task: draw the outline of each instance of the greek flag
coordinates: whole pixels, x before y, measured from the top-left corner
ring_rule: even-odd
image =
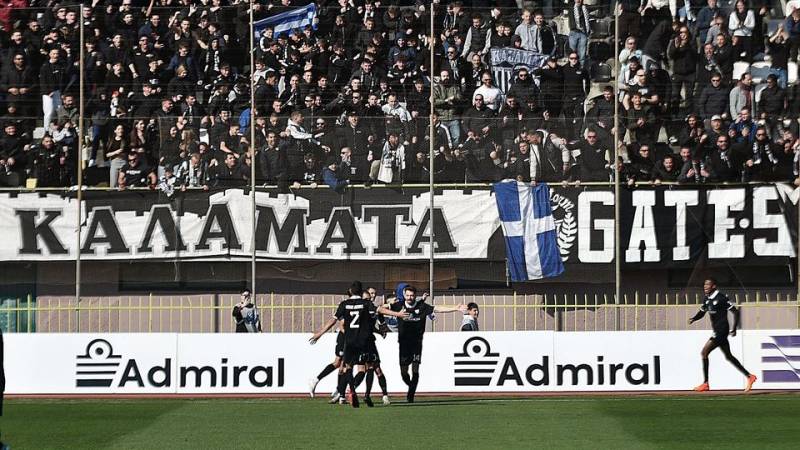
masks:
[[[309,5],[262,19],[254,23],[255,38],[259,39],[263,30],[268,27],[273,27],[274,35],[276,37],[285,32],[311,25],[316,29],[314,22],[317,12],[315,3],[310,3]]]
[[[500,219],[505,237],[507,261],[512,281],[519,282],[557,276],[563,273],[564,269],[558,248],[556,230],[551,208],[549,187],[544,183],[533,186],[527,183],[512,181],[505,181],[494,184],[494,190]]]

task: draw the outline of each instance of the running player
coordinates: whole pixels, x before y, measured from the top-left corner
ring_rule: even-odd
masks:
[[[368,342],[367,348],[366,365],[367,372],[365,377],[366,391],[364,401],[367,406],[372,407],[371,392],[375,375],[377,375],[380,388],[382,392],[382,401],[384,405],[390,405],[390,400],[388,394],[386,379],[380,364],[380,358],[376,344],[376,339],[375,334],[380,334],[384,339],[389,329],[385,323],[385,318],[383,314],[376,314],[374,322],[373,333]],[[373,287],[369,287],[365,293],[365,298],[377,307],[383,305],[382,301],[377,299],[377,290]]]
[[[703,289],[705,296],[699,311],[689,321],[689,325],[702,318],[707,312],[710,316],[713,332],[711,337],[706,343],[701,351],[704,382],[693,389],[700,392],[709,390],[708,376],[709,368],[709,355],[717,346],[722,350],[727,360],[739,370],[747,379],[745,392],[750,391],[757,377],[746,370],[736,357],[732,356],[728,340],[728,335],[735,336],[739,323],[739,310],[728,298],[718,290],[716,279],[709,278],[704,281]],[[730,330],[727,315],[728,310],[732,312],[734,320],[733,326]]]
[[[338,371],[339,382],[343,376],[342,357],[344,353],[344,333],[341,325],[339,323],[336,341],[335,352],[335,356],[333,362],[329,364],[314,378],[309,381],[309,393],[311,398],[315,398],[315,390],[319,382],[328,375],[334,371]],[[329,322],[324,325],[320,330],[326,330],[337,324],[336,318],[331,318]],[[332,396],[331,403],[336,403],[342,395],[337,389]],[[320,337],[326,331],[318,332]]]
[[[363,380],[366,374],[365,361],[368,341],[373,332],[373,321],[376,313],[403,318],[408,317],[407,313],[396,312],[383,307],[377,308],[369,301],[362,297],[362,284],[355,280],[348,291],[349,297],[338,305],[334,318],[344,324],[345,345],[343,358],[344,368],[344,379],[339,383],[338,392],[343,393],[349,385],[352,396],[352,407],[359,407],[358,397],[356,393],[356,388]],[[332,324],[314,334],[310,340],[313,345],[325,331],[332,328]],[[354,378],[351,371],[355,366],[357,373]]]
[[[403,301],[392,304],[391,309],[396,312],[404,311],[408,314],[407,318],[398,321],[399,361],[402,379],[408,387],[407,401],[413,404],[415,394],[419,380],[419,366],[421,362],[422,344],[428,316],[438,313],[466,312],[466,305],[450,306],[433,306],[424,301],[429,297],[427,292],[421,298],[416,298],[416,289],[412,286],[405,286],[403,290]],[[408,369],[411,365],[413,375],[409,376]]]

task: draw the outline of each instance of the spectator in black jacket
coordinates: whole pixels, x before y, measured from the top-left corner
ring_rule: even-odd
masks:
[[[277,134],[273,131],[266,133],[266,146],[259,152],[258,165],[259,169],[257,176],[260,176],[266,183],[278,186],[283,191],[288,190],[289,168],[285,148],[278,141]]]
[[[730,138],[727,136],[721,136],[717,138],[716,147],[712,153],[708,156],[709,181],[720,182],[735,182],[741,180],[741,161],[734,152],[730,143]]]
[[[566,122],[567,138],[571,140],[576,138],[578,134],[582,131],[584,114],[584,103],[590,87],[591,82],[588,70],[580,65],[577,52],[571,52],[568,57],[568,63],[562,67],[563,81],[563,109]]]
[[[13,63],[4,67],[0,76],[0,91],[6,95],[6,102],[16,104],[21,114],[26,115],[30,114],[34,108],[33,108],[35,77],[33,70],[29,67],[22,53],[18,53],[13,56]]]
[[[47,129],[56,110],[61,104],[61,97],[62,91],[65,87],[68,80],[67,67],[61,60],[60,51],[57,49],[51,49],[48,54],[48,61],[43,64],[39,73],[39,85],[42,98],[42,108],[44,113],[43,122]]]
[[[299,189],[303,185],[308,185],[312,187],[315,187],[322,182],[322,171],[316,156],[312,153],[305,153],[302,166],[290,168],[290,181],[294,189]]]
[[[723,80],[727,83],[732,79],[733,69],[733,65],[735,60],[732,47],[726,34],[722,33],[715,38],[714,58],[723,76]]]
[[[649,145],[645,144],[631,144],[629,147],[630,162],[628,164],[628,181],[650,181],[655,168],[655,161]]]
[[[590,182],[593,181],[610,181],[610,167],[609,156],[611,153],[608,148],[599,143],[598,136],[596,132],[590,129],[586,134],[586,138],[579,141],[574,145],[574,149],[580,150],[580,154],[578,158],[578,162],[580,169],[580,181]]]
[[[672,65],[672,96],[673,110],[676,111],[682,101],[691,97],[694,91],[695,73],[696,69],[697,51],[687,26],[681,26],[677,36],[670,41],[667,51],[667,55]],[[682,89],[685,89],[685,97],[682,97]]]
[[[697,57],[696,78],[695,97],[701,93],[703,89],[711,85],[710,81],[713,76],[720,74],[720,69],[716,61],[714,53],[714,47],[711,43],[702,45],[702,54]]]
[[[462,117],[463,129],[468,132],[471,131],[484,137],[489,137],[491,128],[493,124],[493,112],[485,107],[483,96],[479,94],[474,96],[473,107],[466,111]]]
[[[767,86],[761,92],[757,107],[758,113],[760,118],[765,120],[769,124],[771,129],[775,125],[778,118],[782,116],[788,107],[786,92],[778,84],[778,78],[774,73],[767,76],[766,82]]]
[[[710,80],[711,85],[704,88],[697,99],[696,108],[700,117],[708,121],[712,116],[717,115],[724,117],[728,117],[729,93],[729,89],[723,86],[721,74],[712,75]]]
[[[681,167],[677,164],[675,155],[667,155],[660,161],[656,163],[652,173],[651,178],[655,184],[659,184],[662,182],[677,182],[681,172]]]
[[[750,153],[742,157],[745,159],[744,168],[746,181],[780,181],[782,171],[780,166],[786,163],[785,159],[781,158],[782,149],[777,145],[772,143],[769,138],[766,127],[757,127],[755,134],[755,138],[752,144],[749,145],[750,149]]]
[[[28,163],[27,158],[27,153],[24,148],[25,142],[17,133],[16,125],[12,123],[7,123],[4,128],[4,134],[0,141],[0,186],[8,186],[15,187],[23,184],[25,177],[25,170]]]
[[[537,100],[539,90],[529,73],[528,69],[523,67],[519,69],[517,75],[506,94],[508,96],[514,96],[520,104],[524,105],[529,103],[532,100]]]
[[[557,119],[561,114],[563,103],[564,77],[562,67],[558,66],[556,57],[549,57],[544,67],[534,70],[534,74],[540,78],[540,93],[539,104],[544,110],[549,112],[550,116]]]

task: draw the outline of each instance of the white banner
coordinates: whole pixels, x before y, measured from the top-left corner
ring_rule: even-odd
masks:
[[[214,193],[193,193],[181,199],[167,199],[154,194],[123,193],[97,194],[98,198],[85,200],[81,206],[81,258],[86,259],[203,258],[249,258],[254,246],[258,258],[272,259],[357,260],[394,259],[428,259],[429,247],[430,194],[426,192],[387,195],[385,190],[365,194],[357,201],[347,202],[333,191],[305,192],[301,195],[258,192],[256,196],[255,239],[253,233],[251,196],[241,189],[230,189]],[[0,260],[74,260],[76,256],[76,199],[55,194],[24,193],[12,195],[0,194],[0,234],[6,238],[0,249]],[[448,190],[434,195],[434,242],[438,259],[467,259],[486,258],[490,237],[499,226],[495,201],[490,190],[474,191]]]
[[[334,358],[335,335],[327,334],[314,346],[307,344],[308,334],[9,334],[5,335],[6,392],[10,394],[197,394],[235,393],[242,394],[306,394],[309,380]],[[690,390],[702,381],[699,352],[711,333],[707,331],[675,331],[671,332],[597,332],[577,333],[533,332],[429,333],[425,339],[419,388],[420,393],[444,393],[525,392]],[[800,389],[800,331],[744,331],[730,340],[732,351],[759,378],[755,389]],[[397,334],[393,334],[377,341],[390,392],[399,393],[406,389],[399,376]],[[727,362],[718,350],[711,354],[711,390],[743,388],[745,379]],[[321,396],[334,390],[336,376],[330,375],[317,387]]]

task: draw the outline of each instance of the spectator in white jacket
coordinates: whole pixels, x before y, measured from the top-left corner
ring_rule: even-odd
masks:
[[[730,14],[728,22],[728,28],[731,34],[739,39],[742,43],[743,54],[748,55],[748,59],[751,58],[752,38],[753,30],[755,26],[755,15],[753,11],[747,9],[744,0],[737,0],[735,8]]]

